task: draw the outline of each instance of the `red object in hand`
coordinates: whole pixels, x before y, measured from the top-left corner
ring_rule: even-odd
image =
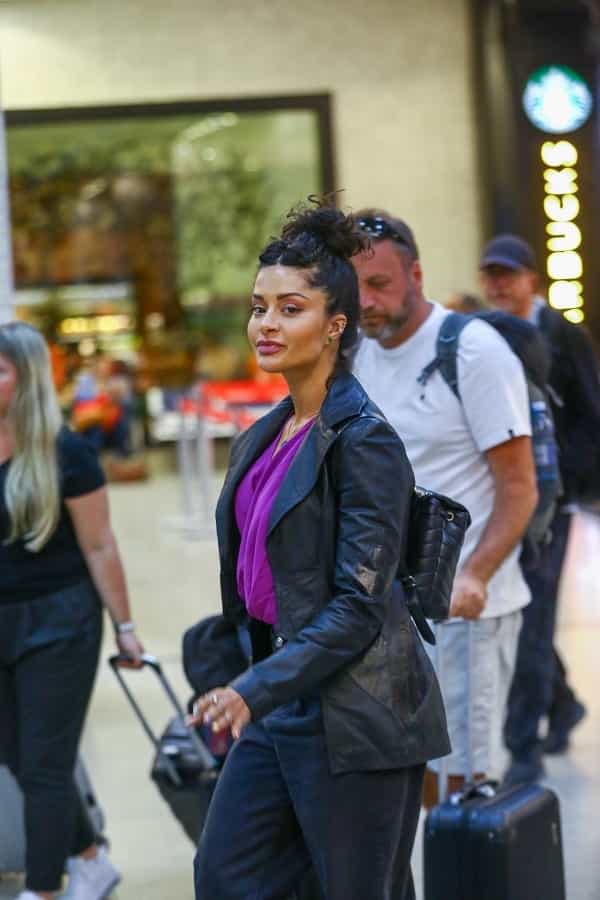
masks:
[[[213,756],[224,759],[233,743],[233,738],[229,728],[219,732],[213,732],[211,725],[201,725],[199,729],[202,739]]]

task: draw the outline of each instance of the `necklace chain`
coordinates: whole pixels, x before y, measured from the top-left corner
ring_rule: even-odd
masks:
[[[294,416],[291,416],[286,425],[284,431],[281,442],[283,444],[290,440],[297,431],[317,416],[319,411],[319,410],[310,416],[305,421],[300,424],[298,423],[294,423]]]

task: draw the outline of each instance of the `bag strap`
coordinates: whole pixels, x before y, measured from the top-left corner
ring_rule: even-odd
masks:
[[[540,307],[538,318],[538,326],[540,331],[550,346],[551,351],[558,352],[562,350],[562,317],[560,313],[556,313],[545,304]]]
[[[549,352],[553,366],[563,367],[567,360],[569,365],[572,355],[566,342],[564,328],[567,324],[562,315],[545,304],[540,308],[538,320],[538,327]],[[555,408],[563,408],[565,404],[564,398],[557,392],[553,386],[547,383],[544,388]]]
[[[424,387],[433,373],[438,370],[459,401],[460,399],[458,380],[457,358],[459,337],[465,326],[471,321],[471,317],[459,313],[451,312],[443,320],[438,333],[436,344],[436,356],[422,371],[416,380]]]
[[[431,645],[435,645],[436,641],[435,636],[423,611],[418,597],[416,581],[413,576],[407,573],[404,566],[401,566],[401,576],[400,581],[404,590],[405,601],[410,614],[423,640]]]

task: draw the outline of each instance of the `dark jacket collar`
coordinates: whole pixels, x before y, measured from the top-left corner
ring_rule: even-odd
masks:
[[[320,467],[329,448],[337,436],[337,427],[345,421],[359,415],[368,402],[368,396],[352,374],[342,374],[333,381],[328,391],[319,415],[292,463],[274,503],[269,524],[269,533],[273,530],[284,515],[310,492],[316,481]],[[293,409],[291,397],[287,396],[270,412],[259,420],[241,436],[236,446],[219,501],[216,514],[220,553],[222,561],[229,557],[232,549],[232,537],[235,532],[234,500],[237,487],[252,464],[274,439],[280,431]]]
[[[334,427],[342,422],[359,414],[368,402],[368,396],[356,378],[347,372],[335,378],[329,389],[322,407],[320,417],[326,428]]]

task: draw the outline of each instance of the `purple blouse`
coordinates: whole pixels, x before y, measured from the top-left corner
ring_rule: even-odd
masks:
[[[267,555],[266,540],[270,515],[275,499],[287,472],[307,432],[313,423],[311,419],[273,455],[281,436],[281,432],[276,438],[255,461],[238,486],[235,501],[235,516],[241,539],[237,563],[237,589],[251,617],[273,625],[277,619],[277,607],[274,583]]]

